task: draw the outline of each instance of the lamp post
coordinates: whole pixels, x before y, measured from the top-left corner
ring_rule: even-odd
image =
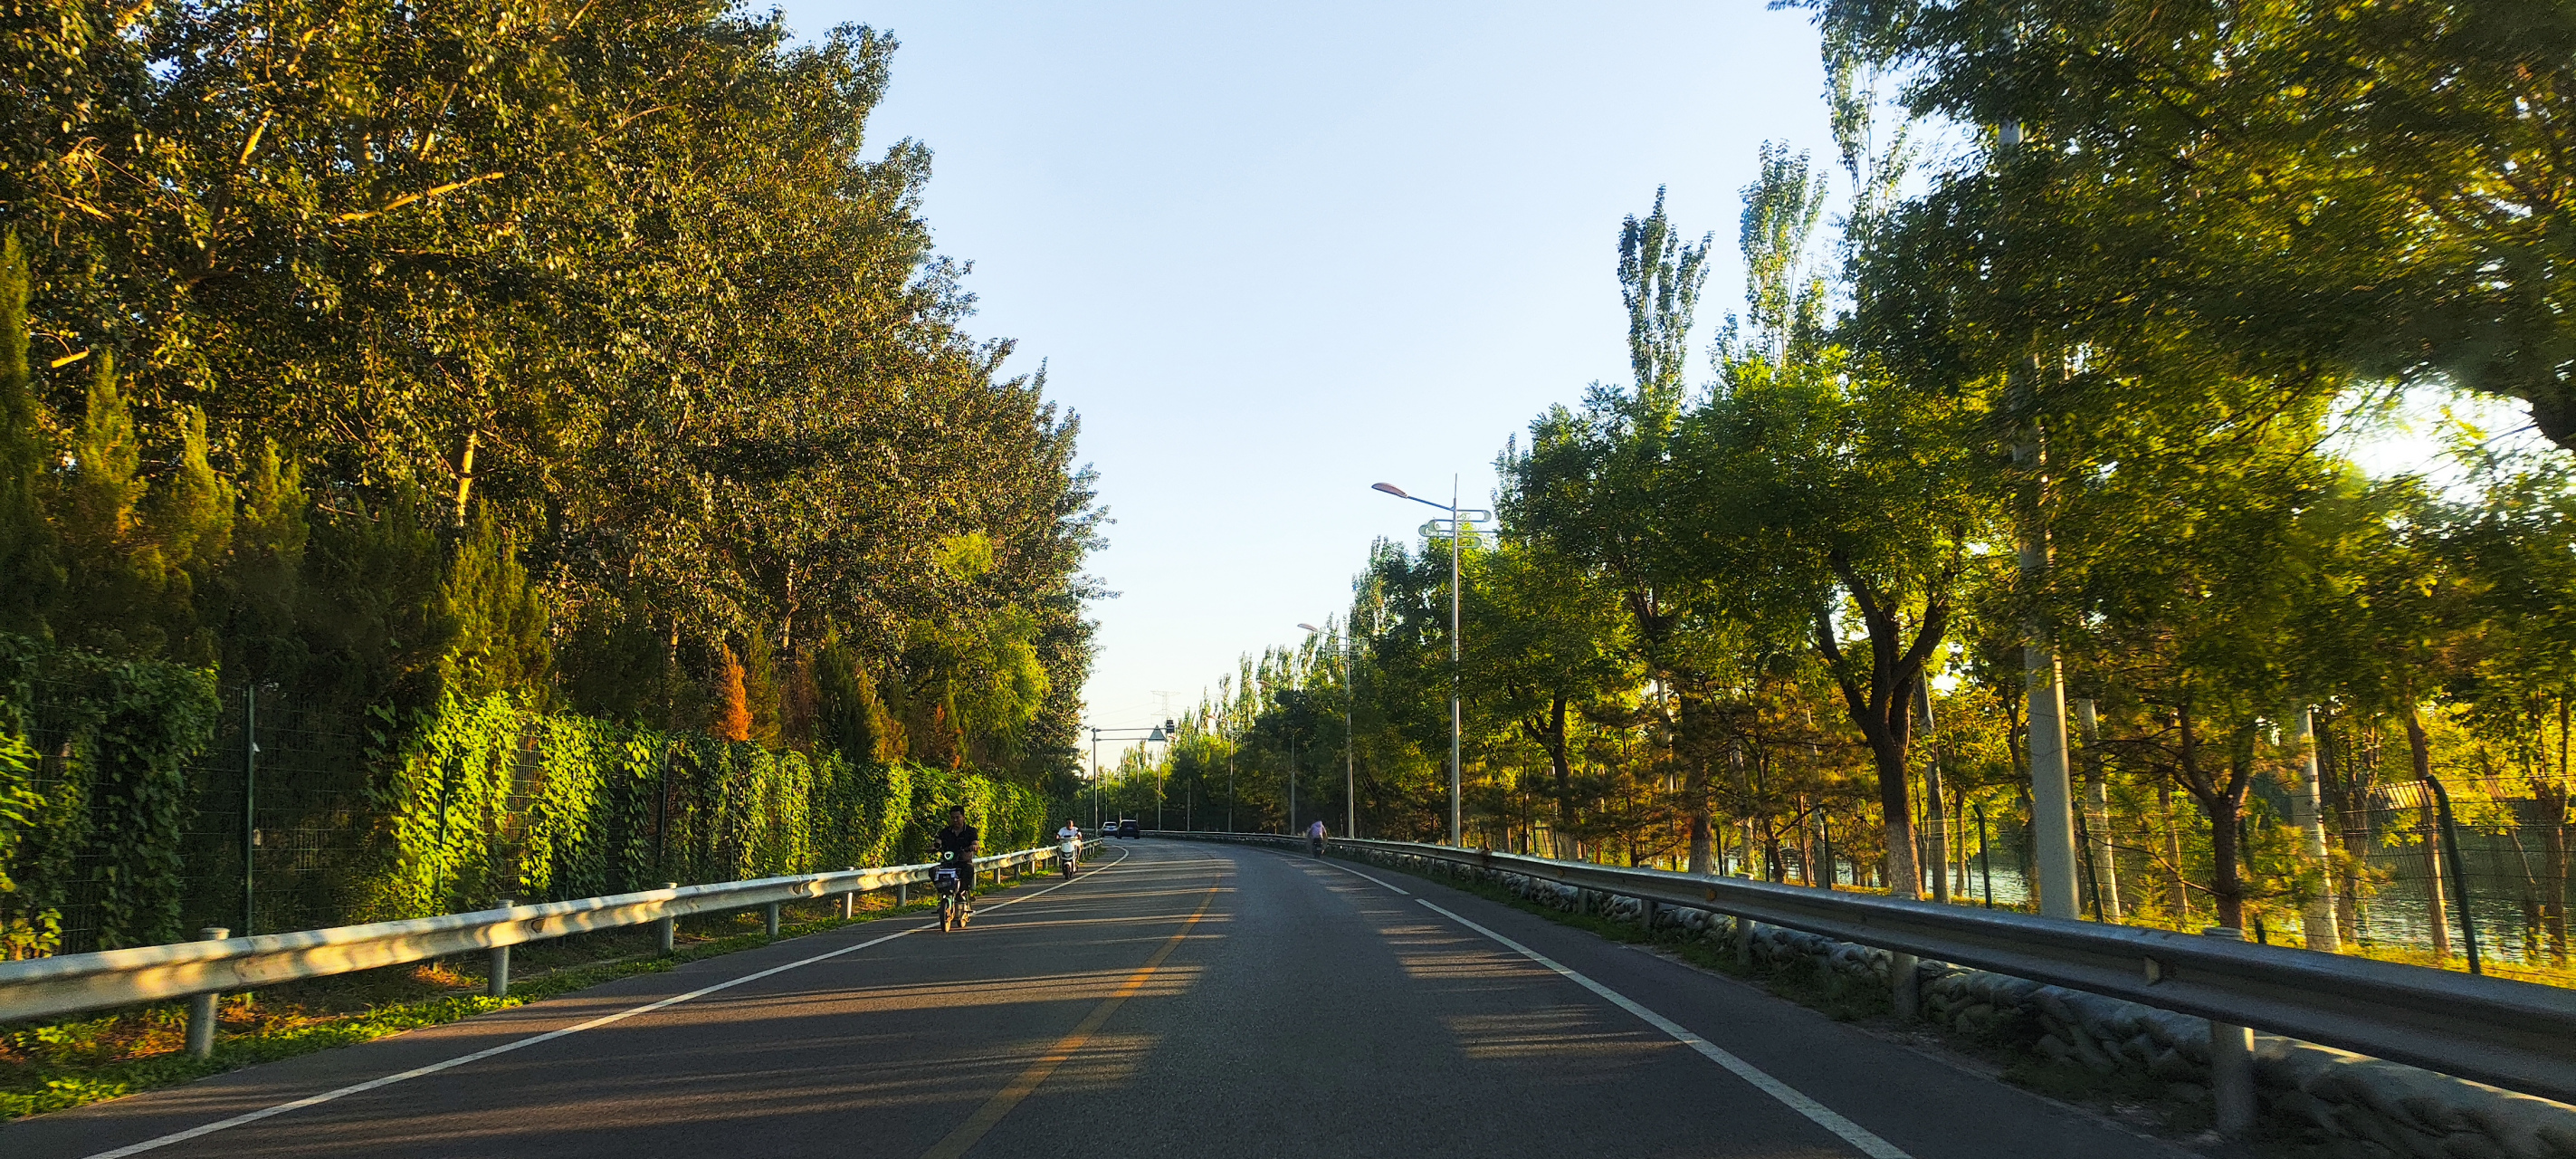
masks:
[[[1166,742],[1166,726],[1156,726],[1149,729],[1137,728],[1091,728],[1092,750],[1092,779],[1095,810],[1095,831],[1102,825],[1101,785],[1102,775],[1099,760],[1099,746],[1104,736],[1114,739],[1139,739],[1147,743]],[[1160,796],[1158,783],[1157,802],[1157,828],[1160,828]],[[1144,734],[1135,737],[1111,734]]]
[[[1163,811],[1165,791],[1163,770],[1156,768],[1155,799],[1156,827],[1158,831],[1164,829]],[[1168,718],[1156,732],[1162,733],[1167,745],[1171,738],[1178,734],[1174,721]],[[1148,737],[1149,743],[1155,738]]]
[[[1491,520],[1491,511],[1461,509],[1457,504],[1456,479],[1453,475],[1453,501],[1449,506],[1411,495],[1395,485],[1382,482],[1373,485],[1373,489],[1446,512],[1449,519],[1428,521],[1422,528],[1426,537],[1444,529],[1449,532],[1451,543],[1452,618],[1451,631],[1452,691],[1450,706],[1452,740],[1450,767],[1450,846],[1463,847],[1460,787],[1462,714],[1461,703],[1461,593],[1460,572],[1461,540],[1470,533],[1466,525],[1472,519]]]
[[[1342,640],[1343,647],[1345,692],[1345,733],[1344,744],[1346,760],[1346,824],[1343,834],[1344,838],[1356,838],[1354,715],[1355,690],[1354,643],[1346,631]],[[1312,634],[1322,631],[1317,626],[1301,622],[1298,626]]]

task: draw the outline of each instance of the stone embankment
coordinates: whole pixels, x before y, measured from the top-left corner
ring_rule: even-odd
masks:
[[[2271,1132],[2305,1142],[2341,1159],[2576,1159],[2576,1107],[2302,1041],[2257,1033],[2255,1057],[2258,1097]],[[2198,1017],[1980,970],[1926,962],[1918,970],[1922,1016],[1958,1032],[2030,1052],[2055,1064],[2146,1079],[2177,1101],[2207,1106],[2210,1100],[2208,1022]],[[1651,917],[1653,925],[1712,940],[1771,968],[1803,967],[1870,985],[1889,986],[1889,952],[1689,908],[1647,905],[1635,898],[1579,888],[1520,874],[1369,851],[1370,858],[1419,872],[1468,875],[1542,906],[1630,921]]]

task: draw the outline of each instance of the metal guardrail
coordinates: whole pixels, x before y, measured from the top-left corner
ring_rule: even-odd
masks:
[[[225,992],[352,972],[476,950],[506,951],[506,947],[573,934],[663,921],[680,917],[930,883],[933,865],[921,864],[707,884],[311,931],[187,942],[0,963],[0,1023]],[[976,858],[978,873],[1051,865],[1060,854],[1053,846]],[[495,964],[506,971],[506,959],[496,953]]]
[[[2553,1100],[2576,1103],[2576,990],[2338,955],[2186,934],[1729,878],[1616,867],[1411,843],[1332,839],[1330,847],[1421,868],[1440,866],[1516,874],[1666,906],[1701,910],[2131,1001],[2396,1061]],[[1303,839],[1266,835],[1157,832],[1153,836],[1228,841],[1303,849]]]

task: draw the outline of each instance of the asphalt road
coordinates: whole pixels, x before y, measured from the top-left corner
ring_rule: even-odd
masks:
[[[1151,840],[1120,843],[1070,884],[1038,880],[985,900],[971,929],[947,934],[914,917],[859,924],[387,1040],[238,1071],[194,1084],[0,1127],[0,1157],[26,1159],[148,1153],[157,1156],[1015,1156],[1520,1155],[2172,1159],[2185,1154],[1724,979],[1418,878],[1255,849]]]

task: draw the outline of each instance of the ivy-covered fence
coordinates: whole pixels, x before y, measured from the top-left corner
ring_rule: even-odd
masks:
[[[386,833],[382,864],[349,908],[361,920],[445,911],[502,896],[547,900],[594,895],[673,882],[719,881],[920,860],[948,805],[965,805],[991,849],[1027,847],[1039,840],[1046,804],[1035,792],[983,776],[904,765],[853,765],[834,752],[811,754],[523,709],[506,693],[478,701],[449,703],[415,730],[379,730],[375,762],[390,769],[378,803]]]
[[[214,731],[216,692],[210,674],[167,664],[113,661],[93,654],[46,648],[23,638],[0,633],[0,957],[33,957],[75,940],[104,948],[175,939],[182,925],[179,898],[187,868],[181,852],[192,793],[189,761],[205,749]],[[65,914],[79,914],[67,931]]]
[[[855,765],[830,752],[810,754],[533,710],[508,694],[449,703],[416,718],[313,713],[258,690],[219,688],[209,673],[165,664],[112,662],[0,635],[0,957],[25,957],[173,940],[208,924],[261,933],[479,908],[502,896],[544,901],[659,886],[921,860],[949,804],[965,805],[992,850],[1036,845],[1047,826],[1047,803],[1034,791],[976,774],[903,765]]]

